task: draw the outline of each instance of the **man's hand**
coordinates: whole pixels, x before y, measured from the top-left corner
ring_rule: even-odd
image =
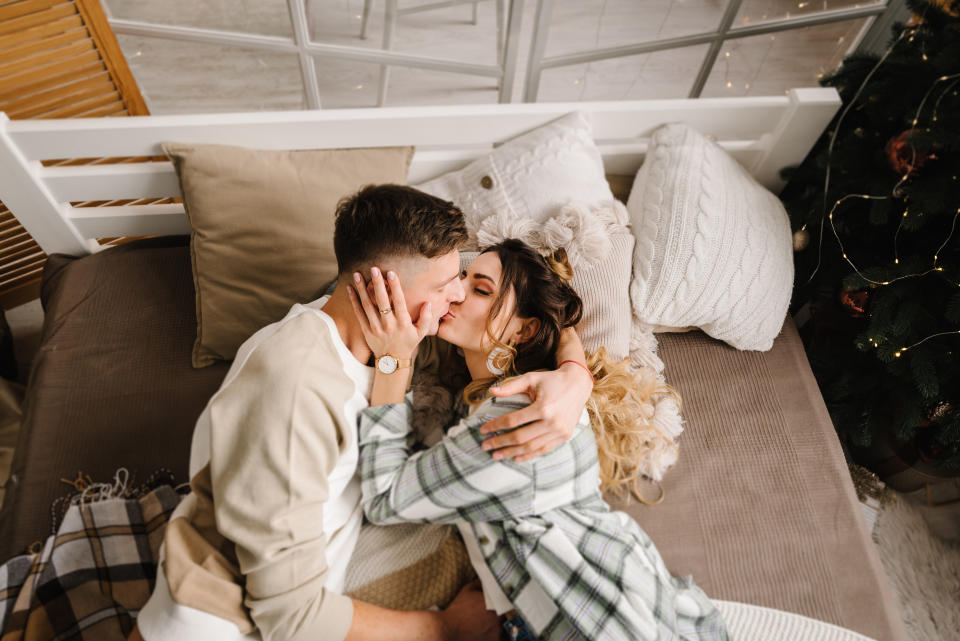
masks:
[[[487,438],[483,444],[484,450],[495,450],[493,457],[497,459],[514,458],[519,462],[531,460],[550,451],[570,438],[593,389],[593,381],[581,366],[574,363],[567,363],[557,370],[546,372],[528,372],[498,387],[489,388],[493,396],[502,397],[520,393],[527,393],[533,402],[528,406],[485,423],[480,432],[487,434],[524,426],[507,433]]]
[[[440,613],[441,619],[446,632],[445,638],[451,641],[497,641],[500,637],[500,629],[499,616],[493,610],[487,610],[479,579],[475,580],[463,587],[447,608]]]

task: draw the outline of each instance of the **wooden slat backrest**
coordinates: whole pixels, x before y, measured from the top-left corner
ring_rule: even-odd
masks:
[[[0,107],[11,119],[58,118],[145,115],[149,112],[98,0],[0,0]],[[4,205],[0,201],[0,306],[6,309],[36,298],[39,292],[40,279],[47,256]],[[43,165],[72,165],[102,163],[102,159],[76,159],[44,160]],[[126,239],[101,239],[101,243],[119,243]],[[105,162],[126,162],[139,159],[112,159]],[[75,205],[96,206],[109,203],[95,202]],[[111,204],[126,204],[130,202],[115,201]]]

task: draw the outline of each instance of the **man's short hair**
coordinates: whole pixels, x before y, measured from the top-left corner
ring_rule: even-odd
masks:
[[[408,186],[393,184],[366,185],[357,192],[338,201],[335,220],[334,245],[339,275],[354,271],[359,267],[375,263],[386,256],[398,255],[434,258],[458,249],[468,239],[465,221],[462,211],[452,203]]]

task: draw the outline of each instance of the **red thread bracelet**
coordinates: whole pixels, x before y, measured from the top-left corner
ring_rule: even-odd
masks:
[[[588,374],[591,378],[592,382],[596,383],[594,377],[587,366],[582,363],[578,361],[572,360],[565,360],[558,365],[558,369],[566,363],[573,363],[578,365],[584,369]]]

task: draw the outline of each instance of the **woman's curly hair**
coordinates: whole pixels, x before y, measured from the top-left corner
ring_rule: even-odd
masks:
[[[556,352],[562,331],[579,323],[583,314],[583,302],[570,284],[573,272],[565,251],[561,249],[544,256],[518,239],[508,239],[482,250],[497,253],[502,267],[500,286],[493,300],[486,324],[484,339],[501,350],[493,365],[504,370],[504,378],[536,370],[548,370],[556,368]],[[598,449],[601,490],[611,490],[618,495],[631,494],[644,504],[655,505],[663,500],[663,490],[656,501],[646,500],[640,490],[640,462],[646,456],[665,447],[676,448],[676,444],[653,425],[651,400],[665,395],[672,397],[679,407],[682,399],[674,388],[643,371],[631,372],[629,358],[611,361],[603,347],[587,356],[587,365],[596,380],[587,406]],[[515,292],[516,306],[514,317],[539,320],[537,330],[531,338],[515,346],[504,343],[491,328],[511,289]],[[471,405],[479,404],[487,397],[488,389],[498,379],[492,377],[472,381],[464,391],[464,399]]]

